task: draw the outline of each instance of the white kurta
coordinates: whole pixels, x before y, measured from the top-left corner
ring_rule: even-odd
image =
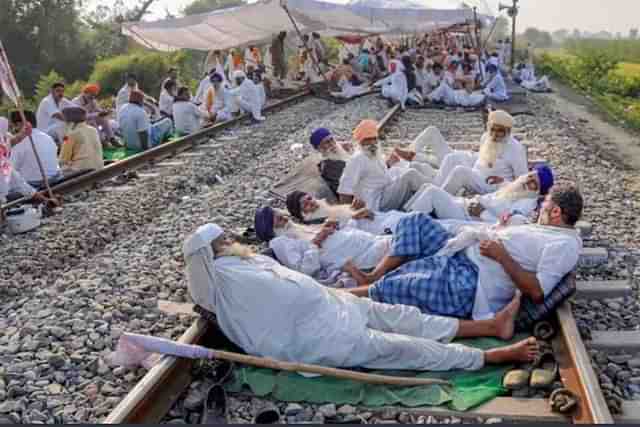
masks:
[[[379,210],[382,194],[385,188],[393,182],[392,178],[389,174],[386,166],[381,159],[371,159],[359,149],[348,161],[343,172],[338,190],[338,194],[352,195],[365,202],[368,208],[375,211]]]
[[[508,100],[509,98],[507,88],[502,75],[498,72],[484,89],[484,94],[491,99],[499,102]]]
[[[52,95],[50,94],[42,100],[36,113],[37,127],[39,129],[43,132],[57,139],[58,143],[62,143],[64,138],[65,121],[52,116],[55,114],[60,114],[65,107],[70,106],[74,106],[72,102],[65,98],[61,100],[59,106],[54,100]]]
[[[119,91],[116,97],[116,118],[119,113],[122,107],[130,102],[129,101],[129,100],[131,89],[126,83]]]
[[[331,92],[332,96],[341,98],[350,99],[354,97],[362,94],[368,91],[369,89],[365,84],[358,86],[353,85],[346,77],[342,76],[338,84],[341,90],[340,92]]]
[[[283,236],[273,239],[269,244],[270,248],[274,250],[277,258],[283,265],[311,276],[314,276],[321,271],[331,274],[335,271],[339,271],[350,258],[359,269],[366,270],[376,267],[388,251],[392,238],[388,236],[378,236],[353,228],[346,228],[338,230],[326,239],[320,248],[307,240]]]
[[[374,369],[400,369],[441,371],[455,369],[479,370],[484,364],[483,351],[453,344],[445,345],[437,341],[450,342],[455,335],[459,324],[457,320],[421,314],[417,308],[399,305],[395,306],[380,304],[324,287],[306,275],[287,269],[268,257],[256,256],[246,260],[235,257],[225,257],[213,260],[209,241],[204,247],[187,240],[184,248],[190,292],[195,303],[216,314],[219,325],[226,336],[249,354],[285,361],[337,367],[364,367]]]
[[[32,186],[28,184],[22,176],[13,167],[7,176],[0,173],[0,205],[6,203],[6,198],[9,193],[14,192],[20,193],[24,196],[29,197],[34,195],[36,191]]]
[[[498,229],[497,236],[509,254],[524,270],[535,272],[544,294],[548,296],[563,277],[575,268],[582,250],[582,242],[576,230],[548,226],[530,225],[521,225]],[[466,249],[466,255],[479,267],[479,274],[473,313],[473,319],[478,320],[492,318],[511,301],[517,288],[502,266],[489,258],[480,255],[479,245],[475,244]]]
[[[450,219],[476,221],[480,221],[488,223],[495,224],[502,215],[509,213],[513,215],[520,215],[526,217],[530,216],[537,207],[537,198],[524,198],[516,200],[512,200],[498,199],[495,192],[478,197],[478,201],[485,209],[479,217],[474,217],[469,214],[468,209],[468,204],[473,200],[453,196],[442,189],[429,184],[422,189],[406,206],[407,210],[414,212],[421,212],[429,214],[435,213],[439,219]]]
[[[186,101],[174,102],[172,109],[173,118],[176,131],[183,134],[191,134],[201,129],[203,122],[209,115],[203,111],[193,103]]]
[[[212,85],[209,74],[200,81],[198,88],[194,97],[193,96],[193,101],[197,104],[201,104],[205,102],[207,92]]]
[[[241,109],[244,112],[252,115],[255,120],[265,120],[261,113],[262,108],[261,105],[261,98],[257,87],[254,82],[247,78],[245,78],[241,85],[229,91],[236,98]]]
[[[159,102],[159,108],[161,112],[167,114],[165,115],[171,116],[173,111],[174,97],[165,90],[163,89],[160,95]]]
[[[399,103],[404,110],[408,94],[408,85],[406,77],[404,73],[400,71],[397,71],[389,76],[376,82],[373,86],[382,88],[382,96],[391,100],[396,103]]]
[[[27,182],[39,182],[43,180],[39,167],[30,142],[29,138],[26,138],[12,148],[11,155],[11,160],[15,168]],[[57,153],[57,146],[51,137],[38,129],[34,129],[31,136],[41,161],[45,173],[49,179],[58,176],[60,172]]]

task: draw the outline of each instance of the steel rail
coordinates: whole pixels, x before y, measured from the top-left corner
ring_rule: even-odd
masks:
[[[99,183],[120,175],[125,172],[135,170],[148,164],[168,157],[172,157],[180,153],[198,146],[201,140],[238,124],[250,118],[247,114],[206,128],[182,138],[163,144],[107,166],[99,170],[69,180],[51,187],[55,194],[67,195],[94,188]],[[311,91],[306,90],[265,107],[264,112],[272,112],[311,95]],[[2,206],[3,211],[29,202],[31,198],[21,198]]]

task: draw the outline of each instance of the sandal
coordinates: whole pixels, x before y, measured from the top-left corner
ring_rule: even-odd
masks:
[[[550,388],[553,384],[558,375],[559,369],[557,362],[556,362],[552,352],[547,351],[547,352],[542,353],[534,363],[535,368],[531,374],[530,387],[534,389],[543,389]]]

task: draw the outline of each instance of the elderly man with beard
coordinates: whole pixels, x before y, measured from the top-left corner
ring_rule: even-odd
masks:
[[[511,304],[492,320],[468,321],[422,314],[414,307],[385,305],[324,287],[311,278],[282,266],[273,259],[259,255],[225,237],[223,229],[214,224],[206,224],[187,239],[183,247],[189,291],[195,303],[216,315],[219,326],[229,339],[249,354],[283,361],[323,365],[332,367],[430,371],[444,371],[456,369],[477,370],[488,364],[531,361],[537,356],[538,348],[534,338],[528,338],[514,345],[486,351],[449,343],[455,338],[487,336],[509,339],[513,336],[515,317],[519,307],[519,298],[514,298]]]
[[[473,225],[459,228],[454,235],[424,213],[417,213],[400,221],[394,233],[391,251],[372,273],[364,274],[350,262],[343,268],[363,286],[350,292],[360,296],[368,296],[375,301],[393,304],[403,304],[416,306],[426,313],[444,315],[478,320],[491,318],[508,303],[519,290],[529,302],[549,308],[557,301],[546,300],[567,273],[575,268],[583,245],[575,226],[582,213],[583,201],[581,194],[573,184],[553,186],[541,207],[538,223],[530,225],[504,226]]]
[[[478,154],[466,151],[455,151],[450,148],[437,128],[429,127],[416,139],[422,142],[421,147],[430,147],[433,151],[440,166],[437,176],[433,180],[433,184],[442,188],[450,194],[455,195],[464,188],[479,194],[486,194],[497,191],[504,183],[511,182],[517,178],[528,173],[528,166],[526,150],[522,144],[510,135],[514,122],[513,117],[504,111],[493,111],[488,117],[487,131],[481,138],[480,150]],[[417,154],[396,150],[399,155],[407,159],[411,159]]]
[[[545,196],[554,183],[553,171],[545,165],[539,165],[531,172],[504,186],[496,192],[470,198],[456,197],[435,186],[427,184],[424,189],[417,193],[412,200],[405,205],[405,210],[412,212],[421,212],[434,215],[439,219],[453,219],[471,221],[479,221],[494,223],[504,216],[519,215],[524,221],[537,209],[540,196]]]
[[[250,114],[255,122],[261,122],[265,120],[265,117],[261,115],[262,109],[262,105],[260,93],[258,88],[252,80],[247,78],[246,74],[241,70],[237,70],[233,73],[233,77],[237,86],[229,91],[230,94],[236,97],[241,110],[245,113]]]
[[[279,261],[287,267],[314,277],[330,277],[340,272],[345,263],[350,259],[359,268],[365,270],[374,268],[389,251],[391,239],[389,236],[378,236],[352,228],[342,228],[338,222],[329,220],[320,226],[299,225],[292,222],[286,214],[268,207],[263,207],[256,212],[255,219],[255,228],[257,236],[263,241],[267,242]]]
[[[392,174],[382,158],[380,146],[378,142],[378,123],[373,120],[363,120],[354,131],[353,136],[358,143],[359,148],[348,161],[341,178],[338,193],[343,204],[352,203],[355,197],[365,203],[371,210],[380,211],[398,210],[425,184],[431,181],[415,169],[409,168],[398,174]]]

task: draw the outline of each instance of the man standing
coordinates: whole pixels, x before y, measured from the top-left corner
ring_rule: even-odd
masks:
[[[271,51],[272,64],[274,71],[274,76],[282,85],[282,81],[287,77],[287,65],[285,52],[284,41],[286,37],[286,31],[281,31],[274,39],[270,47]]]
[[[172,130],[173,126],[171,120],[167,118],[161,120],[152,125],[148,116],[143,106],[144,100],[144,94],[139,91],[135,90],[131,92],[129,103],[122,106],[118,115],[119,125],[124,138],[125,143],[128,149],[138,151],[143,151],[156,146],[163,142],[168,137]]]
[[[37,111],[37,125],[38,129],[52,137],[57,144],[62,144],[64,136],[64,118],[61,111],[66,106],[72,104],[69,100],[64,98],[65,86],[63,82],[56,82],[51,87],[49,95],[42,100]]]
[[[398,174],[395,178],[391,176],[381,154],[381,149],[378,140],[378,123],[373,120],[363,120],[354,131],[353,136],[360,148],[348,161],[341,178],[338,190],[341,203],[352,203],[355,197],[364,202],[369,209],[376,211],[398,210],[428,181],[426,177],[413,168],[409,168]]]

